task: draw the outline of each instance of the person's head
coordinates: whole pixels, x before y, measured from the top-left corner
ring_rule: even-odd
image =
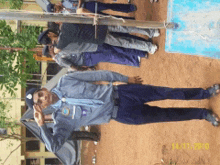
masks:
[[[42,109],[44,109],[54,103],[54,101],[53,94],[45,88],[41,88],[43,89],[36,90],[33,94],[33,102],[34,104],[38,104]]]
[[[42,54],[47,57],[51,57],[54,58],[55,56],[54,50],[54,46],[49,46],[45,45],[42,51]]]
[[[55,4],[54,9],[54,13],[59,13],[63,10],[63,6],[62,3],[57,3],[59,4]]]
[[[58,37],[58,33],[50,29],[47,30],[42,32],[38,37],[38,42],[41,44],[50,46],[48,45],[56,45],[57,43]]]
[[[50,29],[58,33],[58,35],[60,31],[59,27],[59,24],[58,24],[54,22],[48,22],[48,29]]]
[[[49,12],[58,13],[62,11],[63,9],[62,3],[52,4],[51,3],[47,5],[47,12]]]

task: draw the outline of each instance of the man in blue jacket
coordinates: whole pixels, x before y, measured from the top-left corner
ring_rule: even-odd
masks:
[[[45,88],[37,90],[28,91],[26,95],[26,100],[28,104],[33,105],[35,111],[34,117],[40,128],[42,136],[48,150],[55,152],[59,150],[74,129],[83,126],[107,123],[112,119],[125,124],[135,124],[135,125],[151,123],[177,121],[181,121],[195,119],[204,119],[210,122],[215,126],[219,126],[219,117],[210,110],[202,108],[162,108],[148,105],[143,103],[152,101],[168,99],[180,99],[184,100],[201,99],[205,99],[215,95],[219,94],[219,85],[215,85],[207,89],[197,88],[174,88],[160,87],[148,85],[142,85],[142,80],[139,76],[129,77],[114,72],[106,71],[87,71],[81,72],[79,71],[66,74],[59,80],[58,85],[49,92]],[[52,115],[54,122],[54,127],[53,134],[50,133],[44,123],[43,109],[52,107],[55,111]],[[118,81],[128,83],[127,85],[123,85],[113,86],[111,83],[107,85],[103,85],[93,84],[97,81],[104,81],[113,82]]]
[[[62,67],[76,69],[77,67],[79,71],[81,67],[86,68],[95,66],[100,62],[106,62],[119,64],[132,66],[139,67],[140,65],[140,58],[145,57],[147,57],[147,52],[137,50],[133,49],[127,49],[119,47],[112,46],[107,44],[102,44],[102,46],[98,46],[98,47],[97,51],[93,52],[84,52],[80,53],[66,49],[61,50],[59,53],[55,54],[54,51],[54,47],[52,46],[44,46],[44,48],[42,52],[42,54],[48,57],[52,57],[56,62],[56,63]]]

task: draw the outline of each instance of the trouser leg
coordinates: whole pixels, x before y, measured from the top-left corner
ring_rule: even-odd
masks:
[[[151,38],[152,38],[155,32],[155,29],[147,29],[135,27],[120,26],[116,26],[112,25],[110,26],[108,26],[108,31],[110,32],[114,32],[129,33],[137,33],[141,34],[146,35]]]
[[[122,55],[130,57],[130,56],[134,56],[145,57],[146,53],[147,53],[146,51],[142,51],[134,49],[126,48],[115,46],[114,46],[107,44],[104,43],[104,44],[98,46],[98,48],[96,52],[101,53],[107,54]]]
[[[117,5],[113,4],[114,5],[110,4],[107,4],[99,2],[97,2],[98,4],[97,13],[99,14],[106,15],[110,15],[102,12],[102,11],[108,9],[114,10],[115,11],[119,11],[123,10],[123,12],[128,10],[127,9],[130,7],[132,9],[133,5],[132,7],[131,4],[124,4],[121,6],[120,6],[121,4],[115,4]],[[85,2],[83,5],[84,8],[94,13],[95,13],[95,2]],[[112,16],[120,18],[129,19],[134,19],[133,17],[129,17],[123,16],[112,15]],[[129,10],[127,11],[129,12],[133,11],[131,10]],[[118,7],[119,6],[121,7]]]
[[[118,91],[119,101],[117,117],[114,119],[117,121],[128,124],[140,124],[160,122],[179,121],[189,120],[194,119],[204,119],[207,115],[207,110],[200,108],[163,108],[150,106],[144,104],[145,102],[152,101],[168,99],[192,100],[199,99],[205,99],[210,97],[209,91],[201,88],[175,88],[159,87],[148,85],[144,85],[134,84],[132,85],[118,85]]]
[[[135,66],[139,67],[139,61],[138,56],[124,56],[124,55],[119,53],[116,55],[117,54],[106,53],[102,53],[98,54],[97,52],[96,54],[90,53],[85,53],[84,56],[85,65],[88,66],[92,66],[96,65],[100,62],[106,62],[120,64],[124,65]]]
[[[107,33],[106,37],[104,42],[107,44],[114,46],[116,46],[126,48],[135,49],[143,51],[150,52],[152,48],[153,44],[150,42],[136,39],[124,36],[120,36],[119,34],[115,34]]]
[[[209,91],[201,88],[174,88],[162,87],[147,85],[135,84],[132,84],[128,85],[119,85],[118,87],[118,91],[120,102],[127,102],[127,104],[131,103],[133,105],[140,105],[146,102],[160,100],[169,99],[188,100],[192,100],[205,99],[210,97],[210,95]]]
[[[121,4],[113,3],[115,4],[106,3],[96,2],[85,2],[84,5],[85,8],[93,12],[95,12],[95,8],[96,4],[97,3],[98,7],[97,5],[98,8],[97,9],[98,12],[102,12],[103,10],[107,10],[109,9],[114,11],[118,11],[126,13],[132,12],[136,10],[136,9],[135,5],[131,4]]]
[[[85,65],[88,66],[93,66],[99,63],[100,62],[107,62],[120,64],[124,65],[135,66],[139,67],[139,62],[140,64],[138,57],[145,57],[145,56],[147,52],[138,50],[125,48],[113,46],[106,44],[101,44],[103,45],[99,45],[97,51],[95,52],[87,52],[83,53],[84,57]]]
[[[183,121],[195,119],[204,119],[207,115],[207,111],[206,109],[198,108],[165,108],[155,107],[147,105],[131,106],[121,105],[121,102],[119,105],[119,109],[116,118],[113,119],[117,121],[126,124],[144,124],[151,123],[166,122],[179,121]]]

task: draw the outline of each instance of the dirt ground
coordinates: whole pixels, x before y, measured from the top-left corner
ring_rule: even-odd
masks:
[[[215,128],[209,123],[203,120],[166,123],[160,123],[137,126],[127,125],[112,121],[108,124],[100,126],[101,140],[96,147],[92,142],[84,142],[84,148],[86,145],[86,150],[82,153],[84,162],[83,165],[92,165],[92,157],[97,149],[96,165],[195,165],[220,165],[220,159],[219,149],[220,145],[220,128]],[[150,84],[159,86],[176,87],[187,87],[185,88],[201,87],[205,88],[210,86],[215,83],[220,83],[220,61],[216,59],[212,59],[200,56],[194,56],[190,55],[169,53],[165,52],[165,30],[163,29],[160,36],[152,40],[159,46],[159,50],[147,59],[141,59],[141,66],[138,68],[114,64],[102,63],[99,64],[99,69],[111,70],[130,76],[139,76],[143,78],[145,84]],[[162,21],[166,20],[167,12],[167,0],[152,4],[147,0],[138,0],[130,2],[136,5],[138,9],[135,13],[136,20],[147,20]],[[216,113],[220,115],[220,95],[209,100],[195,101],[174,101],[170,100],[154,102],[149,104],[164,107],[197,107],[212,108]],[[127,3],[127,0],[121,0],[117,3]],[[179,143],[179,147],[175,144]]]

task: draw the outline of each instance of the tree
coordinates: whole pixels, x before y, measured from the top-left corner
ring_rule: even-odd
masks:
[[[21,128],[22,124],[21,123],[14,120],[8,115],[11,107],[8,101],[3,101],[5,102],[0,101],[0,129],[3,130],[7,130],[5,131],[0,131],[0,142],[2,142],[6,140],[19,140],[21,143],[16,147],[10,153],[3,162],[0,157],[1,164],[4,164],[12,154],[15,151],[19,148],[22,144],[23,143],[30,141],[35,141],[39,139],[31,137],[26,137],[21,135],[17,133],[16,134],[16,129],[17,129]],[[14,144],[10,141],[8,144],[8,147],[12,147],[13,145]]]
[[[21,7],[23,4],[23,0],[0,0],[0,3],[5,4],[7,1],[9,4],[10,9],[21,9]]]
[[[29,50],[35,48],[38,42],[37,39],[38,36],[42,30],[42,27],[30,26],[23,26],[21,33],[17,33],[13,32],[10,26],[6,24],[6,20],[0,20],[0,47],[7,48],[7,50],[0,50],[0,76],[1,74],[0,83],[0,88],[2,91],[3,87],[12,95],[10,96],[15,96],[15,91],[18,90],[14,87],[19,83],[22,87],[26,87],[26,82],[27,80],[32,78],[33,77],[29,74],[39,70],[39,67],[36,61],[33,56],[34,52]],[[13,48],[23,48],[14,52]]]

